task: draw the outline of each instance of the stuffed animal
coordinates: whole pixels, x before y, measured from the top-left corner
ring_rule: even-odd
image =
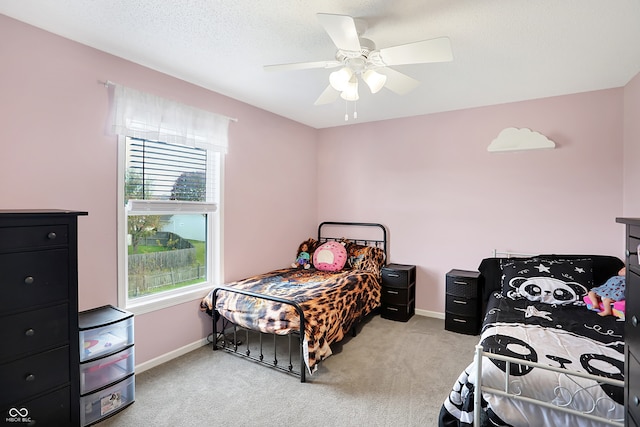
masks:
[[[315,239],[310,238],[300,244],[297,255],[296,259],[291,265],[292,268],[297,268],[301,267],[305,269],[310,269],[311,265],[312,253],[315,245],[314,246]]]

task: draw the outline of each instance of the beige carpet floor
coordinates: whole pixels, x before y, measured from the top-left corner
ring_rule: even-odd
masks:
[[[443,320],[414,315],[407,323],[386,320],[374,315],[361,326],[356,337],[349,337],[333,347],[334,354],[323,362],[318,370],[304,384],[294,377],[222,351],[213,351],[210,344],[136,376],[135,403],[121,412],[99,423],[99,427],[116,426],[392,426],[436,426],[441,405],[461,371],[472,361],[472,351],[479,337],[445,331]]]

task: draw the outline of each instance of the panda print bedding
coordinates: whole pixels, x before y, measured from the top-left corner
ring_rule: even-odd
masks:
[[[624,380],[624,322],[613,316],[601,316],[587,309],[583,299],[589,289],[600,284],[623,263],[615,257],[607,257],[605,264],[600,256],[596,264],[590,257],[541,256],[527,259],[507,259],[491,261],[500,271],[484,271],[486,279],[499,281],[487,303],[479,344],[487,352],[564,369],[620,380]],[[507,366],[505,362],[482,357],[482,385],[497,389],[504,389],[505,373],[509,369],[511,389],[523,396],[623,423],[624,417],[624,388],[599,383],[594,380],[572,377],[553,371],[513,363]],[[593,419],[580,417],[526,401],[500,396],[482,391],[482,426],[543,426],[560,425],[601,426],[607,424]],[[439,423],[441,427],[473,426],[473,404],[476,380],[476,368],[472,362],[459,377],[442,406]],[[594,271],[594,266],[605,266],[607,271]]]

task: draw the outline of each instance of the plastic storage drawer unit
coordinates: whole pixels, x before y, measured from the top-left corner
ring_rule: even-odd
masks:
[[[118,412],[133,403],[135,391],[134,334],[133,314],[111,306],[105,306],[79,313],[80,345],[80,411],[81,425],[86,426],[100,421]]]

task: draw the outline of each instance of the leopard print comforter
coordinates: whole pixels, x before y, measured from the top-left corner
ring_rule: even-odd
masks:
[[[305,319],[304,345],[305,349],[305,362],[310,374],[316,371],[318,362],[332,355],[330,345],[343,339],[360,318],[370,313],[380,305],[381,288],[379,275],[361,270],[346,270],[338,272],[319,271],[313,268],[307,270],[290,268],[277,270],[225,285],[261,294],[266,294],[286,299],[297,303],[303,311]],[[300,320],[295,308],[289,305],[223,291],[219,291],[215,307],[221,315],[239,326],[263,332],[284,335],[300,329]],[[211,314],[213,290],[200,302],[200,309]]]

